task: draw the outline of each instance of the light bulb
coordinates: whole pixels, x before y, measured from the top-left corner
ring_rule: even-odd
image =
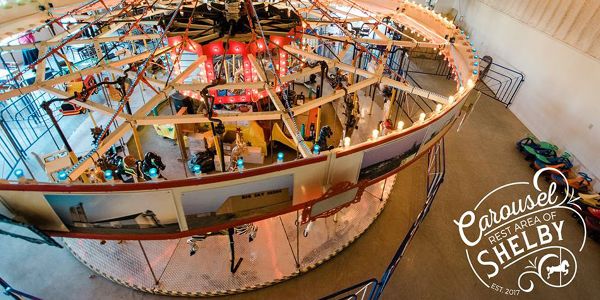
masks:
[[[345,148],[350,147],[351,143],[351,138],[349,137],[345,137],[344,140],[344,146]]]
[[[467,87],[470,89],[474,87],[475,85],[474,81],[472,79],[468,79],[467,83]]]
[[[419,122],[424,122],[426,117],[426,114],[425,113],[421,113],[419,116]]]
[[[197,164],[196,163],[193,167],[193,172],[195,176],[199,176],[202,175],[201,168],[201,166]]]
[[[315,144],[313,148],[313,152],[316,156],[317,155],[320,153],[320,146],[317,144]]]
[[[404,127],[404,123],[403,121],[399,121],[397,125],[397,129],[398,131],[402,131]]]
[[[460,94],[464,93],[465,89],[463,86],[460,86],[459,91]]]
[[[148,172],[150,173],[148,174],[151,179],[152,180],[156,180],[159,176],[158,171],[159,170],[155,168],[151,168]]]
[[[374,140],[378,138],[377,137],[379,136],[379,130],[375,129],[372,131],[372,137]]]
[[[449,105],[453,104],[455,100],[454,96],[449,96],[448,99],[448,104],[451,104]]]
[[[104,177],[106,182],[110,182],[114,181],[113,171],[109,169],[104,171]]]
[[[435,110],[436,113],[440,113],[442,109],[442,104],[437,104]]]
[[[58,173],[58,178],[60,182],[66,181],[68,178],[68,176],[66,172],[65,171],[61,171],[59,172]]]
[[[242,172],[244,169],[244,160],[241,158],[240,157],[237,161],[237,167],[239,172]]]

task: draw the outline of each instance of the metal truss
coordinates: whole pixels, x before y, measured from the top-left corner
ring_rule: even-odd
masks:
[[[69,29],[45,41],[27,45],[10,45],[0,47],[0,51],[17,51],[34,47],[40,49],[40,58],[27,68],[36,70],[35,81],[31,84],[23,84],[21,78],[27,70],[22,70],[12,76],[11,84],[5,84],[0,101],[4,101],[36,91],[43,91],[55,97],[68,99],[72,95],[60,88],[62,84],[91,75],[109,73],[113,76],[124,76],[124,67],[135,63],[139,67],[128,75],[133,82],[116,109],[85,99],[69,99],[70,103],[110,116],[109,124],[118,119],[123,122],[108,135],[108,126],[104,126],[104,139],[80,159],[74,162],[74,166],[67,172],[71,180],[75,180],[116,142],[129,132],[136,134],[134,129],[140,125],[196,123],[211,122],[206,115],[166,116],[148,116],[149,112],[176,91],[201,91],[207,87],[211,90],[240,88],[240,83],[224,83],[215,85],[190,81],[190,76],[207,58],[201,55],[183,71],[176,73],[175,66],[179,57],[170,57],[172,53],[182,54],[185,44],[165,45],[165,39],[171,28],[177,28],[177,36],[199,38],[196,31],[210,29],[207,25],[199,25],[191,16],[187,23],[174,22],[175,12],[185,9],[196,9],[198,3],[191,2],[156,0],[152,2],[139,1],[121,1],[93,15],[83,14],[91,8],[105,7],[105,2],[98,1],[95,6],[85,4],[63,14],[60,18],[71,17],[76,19],[76,23]],[[278,5],[282,9],[293,11],[301,17],[301,25],[304,38],[353,46],[356,50],[379,63],[375,70],[364,69],[354,63],[346,63],[339,59],[333,59],[314,53],[311,49],[293,43],[279,48],[291,56],[300,67],[296,72],[281,75],[272,68],[259,63],[255,57],[248,57],[259,78],[257,82],[244,83],[245,87],[267,92],[276,110],[264,112],[253,112],[225,117],[222,120],[282,120],[304,158],[313,156],[304,142],[295,123],[295,116],[343,97],[345,93],[353,93],[372,85],[382,84],[443,104],[447,104],[449,98],[388,77],[384,74],[393,74],[395,79],[400,77],[386,63],[388,54],[394,47],[411,48],[416,47],[442,49],[449,45],[448,41],[401,12],[387,13],[369,13],[351,0],[334,1],[287,1]],[[322,61],[332,70],[337,69],[360,78],[357,82],[346,86],[346,91],[338,90],[301,105],[291,106],[286,99],[280,99],[277,89],[293,81],[321,71],[318,67],[301,66],[304,61]],[[61,54],[66,45],[93,45],[97,58],[96,63],[88,67],[46,80],[43,75],[48,59]],[[106,45],[113,43],[134,43],[153,41],[156,47],[145,52],[130,55],[119,60],[109,59]],[[156,94],[142,106],[135,111],[130,112],[125,109],[134,90],[140,83],[151,88]],[[147,77],[144,70],[159,58],[171,62],[167,71],[175,76],[162,80]],[[264,22],[253,13],[256,26],[253,30],[254,40],[270,45],[265,36],[273,29],[273,25],[260,25]],[[370,29],[375,38],[366,38],[348,30],[345,26],[350,21],[363,21]],[[317,33],[320,29],[334,24],[340,33],[325,36]],[[102,33],[94,37],[85,37],[83,33],[94,25],[104,29]],[[401,24],[417,33],[418,40],[403,33],[398,29],[397,24]],[[360,10],[360,14],[343,11],[339,7],[348,7]],[[368,46],[379,46],[383,50],[376,54]],[[349,47],[332,54],[343,57]],[[157,31],[154,25],[159,23],[166,24],[163,30]],[[378,30],[378,25],[385,25],[386,33]],[[201,38],[214,34],[207,31]],[[390,37],[389,32],[399,33]]]

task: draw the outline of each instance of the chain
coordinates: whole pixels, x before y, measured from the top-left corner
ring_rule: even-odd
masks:
[[[271,70],[275,77],[279,86],[282,87],[282,81],[276,69],[275,71],[275,66],[273,58],[269,49],[269,45],[263,31],[261,23],[256,11],[252,5],[252,3],[250,3],[248,8],[252,10],[252,13],[256,21],[257,26],[259,29],[262,38],[265,44],[266,51],[268,55],[269,59],[271,63]],[[298,128],[290,103],[289,104],[287,93],[283,92],[283,87],[282,92],[283,102],[286,107],[287,112],[291,119],[298,142],[298,146],[299,146],[305,149],[306,153],[311,153],[310,148],[306,144],[302,135]],[[268,80],[268,78],[265,79]]]

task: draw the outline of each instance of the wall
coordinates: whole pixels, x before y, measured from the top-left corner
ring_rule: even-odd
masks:
[[[584,167],[597,178],[600,174],[600,84],[600,61],[589,54],[514,18],[477,0],[460,0],[459,18],[464,15],[464,24],[481,55],[490,55],[498,62],[511,65],[525,74],[525,81],[510,110],[539,138],[553,142],[563,149],[573,154]]]
[[[562,0],[562,1],[550,0],[478,0],[478,2],[482,2],[493,8],[556,38],[596,58],[600,58],[600,25],[600,0]]]

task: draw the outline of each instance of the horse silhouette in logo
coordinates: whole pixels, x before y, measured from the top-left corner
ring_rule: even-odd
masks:
[[[560,264],[556,266],[552,266],[546,267],[547,271],[547,279],[549,279],[551,274],[556,273],[562,273],[562,275],[568,275],[568,269],[570,266],[567,260],[563,260]]]

